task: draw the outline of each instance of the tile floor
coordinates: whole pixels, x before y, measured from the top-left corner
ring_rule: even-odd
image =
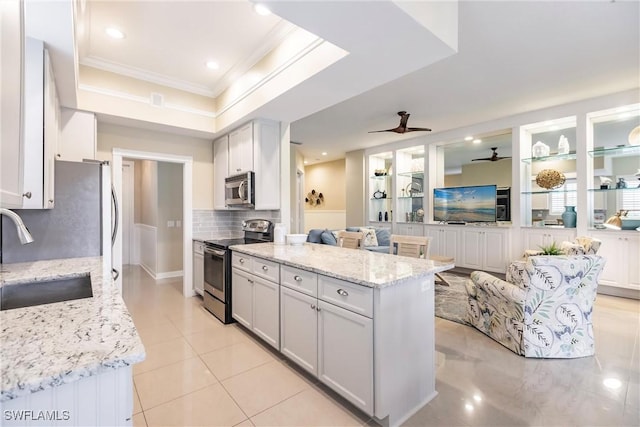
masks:
[[[376,425],[373,421],[314,380],[296,369],[276,352],[272,351],[236,324],[225,326],[203,309],[199,297],[185,299],[181,295],[182,281],[174,279],[155,282],[140,267],[126,266],[123,273],[123,296],[146,347],[147,360],[134,366],[134,426],[174,425],[279,426],[331,426]],[[422,408],[404,424],[411,426],[640,426],[640,301],[599,295],[594,312],[596,351],[595,357],[567,360],[545,360],[525,359],[512,353],[471,327],[436,318],[437,384],[438,396]],[[611,379],[617,380],[616,387],[605,387],[604,382]]]

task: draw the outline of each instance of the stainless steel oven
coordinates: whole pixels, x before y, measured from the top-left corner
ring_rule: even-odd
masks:
[[[243,222],[244,238],[209,240],[205,241],[204,256],[204,286],[203,299],[205,308],[225,324],[233,322],[231,311],[232,304],[231,291],[232,284],[231,275],[231,251],[229,247],[233,245],[267,242],[273,242],[273,223],[267,220],[256,219]]]

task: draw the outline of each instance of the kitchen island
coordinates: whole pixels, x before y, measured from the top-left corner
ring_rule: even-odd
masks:
[[[131,365],[142,361],[145,357],[144,347],[118,290],[113,283],[110,266],[103,265],[101,256],[7,264],[1,264],[0,287],[19,286],[27,283],[82,276],[90,276],[92,297],[0,311],[0,375],[1,381],[0,404],[2,408],[3,425],[23,425],[27,421],[32,425],[53,425],[56,420],[67,425],[130,425],[133,408]]]
[[[384,425],[399,425],[435,396],[434,287],[434,274],[455,267],[452,263],[433,261],[309,243],[298,246],[264,243],[232,246],[232,314],[235,319],[303,369]]]

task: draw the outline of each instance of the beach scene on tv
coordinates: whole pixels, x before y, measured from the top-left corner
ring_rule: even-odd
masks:
[[[481,186],[458,187],[434,189],[434,221],[461,222],[496,222],[496,203],[497,185]]]

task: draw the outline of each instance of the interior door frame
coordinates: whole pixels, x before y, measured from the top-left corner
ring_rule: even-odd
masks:
[[[123,166],[127,165],[130,169],[130,174],[127,185],[129,189],[128,193],[125,195],[128,196],[130,208],[128,218],[123,218],[121,225],[122,230],[124,231],[124,225],[126,221],[129,226],[129,264],[139,264],[139,256],[135,255],[139,253],[139,249],[134,238],[134,220],[135,198],[135,162],[131,160],[122,160]],[[121,200],[121,209],[124,213],[124,194]]]
[[[192,282],[193,277],[192,254],[192,200],[193,158],[189,156],[184,156],[161,153],[139,151],[117,148],[112,148],[112,163],[113,183],[116,195],[120,201],[122,197],[122,166],[123,158],[131,159],[150,160],[161,162],[183,164],[183,297],[191,297],[195,295]],[[119,227],[113,247],[113,268],[122,271],[122,227]],[[122,279],[121,274],[116,281],[116,285],[122,293]],[[118,213],[118,222],[122,224],[122,209]]]

